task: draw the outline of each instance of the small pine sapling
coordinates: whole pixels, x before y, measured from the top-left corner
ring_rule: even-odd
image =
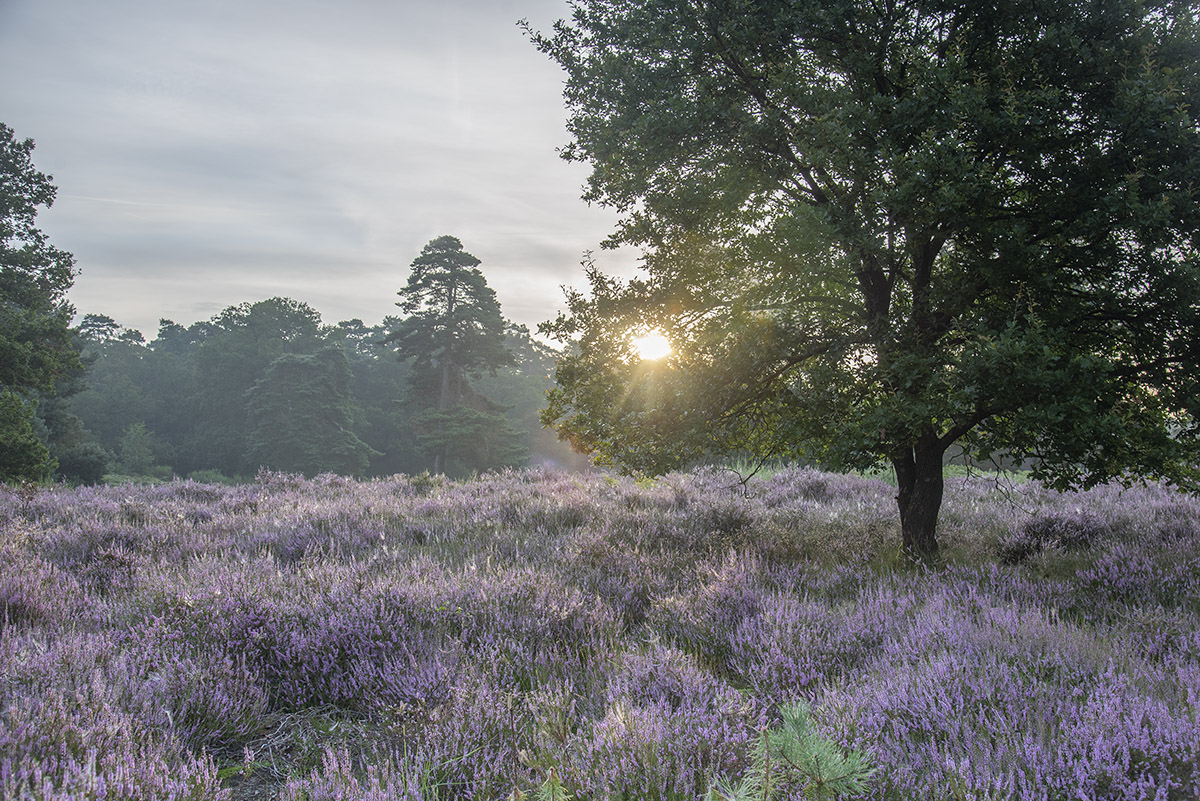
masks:
[[[572,801],[572,796],[567,792],[556,771],[552,766],[549,771],[547,778],[537,789],[532,797],[533,801]],[[531,797],[515,787],[506,801],[522,801]]]
[[[556,770],[551,767],[548,777],[538,790],[535,797],[537,801],[571,801],[572,797],[568,793],[559,778]]]
[[[803,787],[805,798],[815,801],[822,801],[865,792],[874,772],[861,752],[844,750],[811,729],[808,707],[802,703],[780,707],[781,726],[762,731],[752,751],[752,762],[741,781],[734,785],[724,780],[716,780],[706,796],[705,801],[774,801],[786,787]]]

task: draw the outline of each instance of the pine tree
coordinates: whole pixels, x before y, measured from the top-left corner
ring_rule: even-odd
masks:
[[[419,446],[433,458],[433,473],[446,473],[452,459],[463,472],[519,464],[525,459],[518,435],[502,414],[502,408],[471,388],[471,378],[514,363],[514,358],[504,346],[505,325],[497,298],[478,267],[481,261],[463,250],[460,240],[444,235],[428,243],[411,265],[412,271],[396,305],[406,314],[384,341],[393,344],[400,358],[412,360],[413,372],[410,384],[410,399],[419,411],[413,419]]]

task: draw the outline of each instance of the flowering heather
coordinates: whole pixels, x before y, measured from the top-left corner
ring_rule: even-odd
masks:
[[[1200,797],[1200,501],[1159,486],[1057,494],[1036,485],[975,478],[949,480],[940,533],[945,561],[934,568],[901,561],[892,487],[880,481],[792,468],[743,484],[731,473],[707,469],[648,482],[538,471],[508,472],[465,482],[403,476],[364,482],[263,473],[255,484],[49,489],[30,496],[0,492],[0,799],[499,799],[530,796],[558,781],[576,799],[703,799],[719,778],[727,788],[759,768],[764,732],[779,730],[780,709],[802,701],[821,741],[864,757],[872,768],[863,799],[1191,799]]]

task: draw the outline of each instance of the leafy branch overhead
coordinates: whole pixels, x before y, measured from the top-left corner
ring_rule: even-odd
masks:
[[[1059,488],[1145,474],[1195,487],[1200,396],[1200,261],[1200,80],[1197,11],[1191,4],[1129,0],[1100,4],[1025,2],[972,3],[739,0],[576,0],[572,19],[530,39],[565,70],[569,141],[563,157],[592,165],[586,196],[624,215],[611,241],[643,247],[647,276],[625,284],[591,271],[591,292],[568,295],[569,312],[544,329],[579,346],[561,365],[546,419],[573,441],[631,469],[659,470],[729,451],[811,459],[833,467],[894,466],[905,548],[912,554],[934,554],[944,453],[957,442],[978,458],[1034,459],[1036,474]],[[676,356],[650,371],[629,360],[624,332],[649,322],[669,332]]]

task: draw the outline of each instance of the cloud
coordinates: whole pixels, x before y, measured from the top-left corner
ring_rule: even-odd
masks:
[[[523,16],[542,29],[569,12],[564,0],[442,0],[435,2],[252,0],[185,3],[162,0],[6,0],[0,12],[0,71],[23,78],[0,85],[0,105],[19,136],[36,139],[35,163],[55,175],[60,198],[40,220],[54,243],[75,253],[82,272],[71,295],[80,311],[101,312],[151,333],[162,315],[187,323],[239,301],[284,294],[312,304],[331,321],[357,316],[370,322],[392,312],[391,303],[420,247],[437,235],[454,234],[478,257],[508,316],[530,325],[553,316],[563,300],[558,285],[581,283],[580,258],[611,230],[615,216],[578,200],[587,169],[558,160],[553,149],[566,142],[559,70],[525,40],[514,23]],[[615,272],[630,271],[634,257],[605,253]]]

